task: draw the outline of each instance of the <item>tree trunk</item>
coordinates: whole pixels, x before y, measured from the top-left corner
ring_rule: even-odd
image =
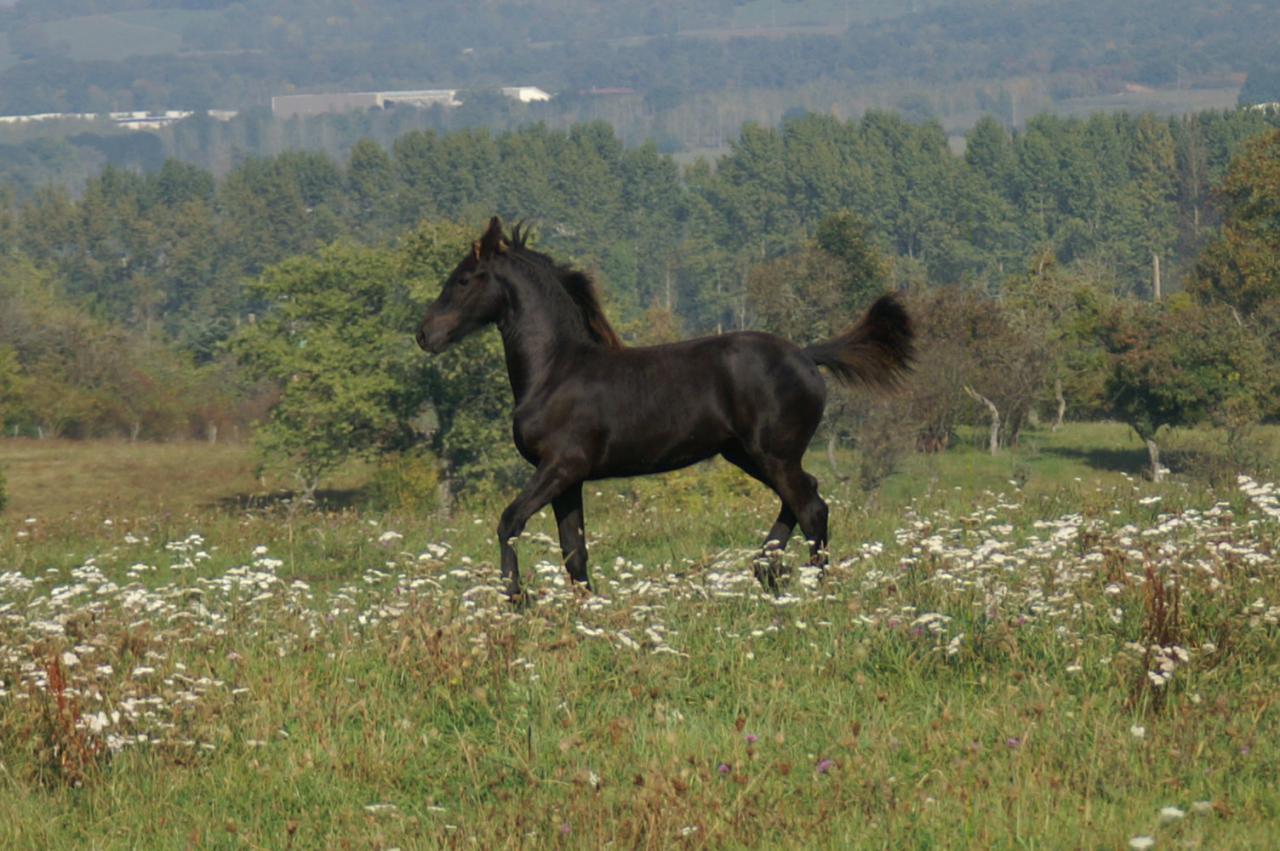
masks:
[[[137,442],[141,431],[142,425],[139,419],[134,419],[130,426],[130,442]]]
[[[1051,430],[1055,432],[1063,425],[1066,408],[1067,407],[1061,379],[1055,377],[1054,389],[1057,402],[1056,415],[1054,423]]]
[[[1153,295],[1155,303],[1162,301],[1162,287],[1160,261],[1159,255],[1153,252],[1152,256],[1153,260]]]
[[[970,386],[966,385],[964,389],[967,394],[987,407],[991,417],[991,425],[989,443],[990,454],[994,456],[998,453],[999,445],[1000,415],[998,408],[992,401],[978,393]]]
[[[837,434],[833,428],[828,435],[826,450],[827,459],[832,471],[833,476],[838,479],[841,478],[836,458]]]
[[[1160,465],[1159,458],[1159,448],[1154,438],[1147,438],[1145,441],[1148,451],[1151,465],[1151,478],[1153,482],[1159,482],[1163,481],[1164,475],[1164,468]]]
[[[218,427],[217,423],[211,422],[206,425],[206,434],[208,443],[212,444],[216,444],[218,435]]]

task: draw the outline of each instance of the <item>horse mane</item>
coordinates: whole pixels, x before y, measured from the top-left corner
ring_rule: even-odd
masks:
[[[619,349],[623,348],[623,344],[604,313],[599,301],[598,293],[591,277],[577,270],[561,269],[560,283],[578,308],[589,333],[595,340],[608,348]]]
[[[588,274],[558,263],[548,256],[528,247],[527,243],[531,230],[519,222],[513,229],[509,242],[509,247],[518,251],[523,258],[535,260],[552,272],[559,283],[578,309],[585,327],[592,340],[608,348],[619,349],[625,347],[604,313],[594,281]]]

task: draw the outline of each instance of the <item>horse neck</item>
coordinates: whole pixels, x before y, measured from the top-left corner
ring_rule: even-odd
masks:
[[[578,347],[595,345],[582,323],[579,312],[569,296],[555,282],[541,283],[523,281],[510,285],[507,311],[498,324],[502,337],[509,378],[517,406],[533,389],[555,381],[560,372],[556,368],[556,360],[561,353]]]

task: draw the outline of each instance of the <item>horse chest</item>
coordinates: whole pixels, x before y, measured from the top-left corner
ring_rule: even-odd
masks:
[[[553,443],[558,431],[542,409],[524,412],[517,409],[513,422],[512,435],[517,449],[525,459],[536,465],[544,457],[555,454]]]
[[[568,455],[593,457],[599,425],[597,419],[572,396],[559,396],[544,400],[533,400],[528,404],[519,404],[514,413],[512,433],[515,446],[525,459],[536,465],[545,459]]]
[[[513,423],[512,433],[515,446],[520,454],[528,461],[537,465],[540,455],[535,449],[530,436],[522,425],[522,420],[518,416]]]

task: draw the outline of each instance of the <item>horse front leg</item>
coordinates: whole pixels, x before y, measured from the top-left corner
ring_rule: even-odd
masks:
[[[497,531],[501,560],[501,573],[509,599],[514,603],[522,606],[528,604],[521,587],[517,555],[513,545],[514,540],[521,534],[531,516],[562,493],[572,484],[581,480],[572,467],[562,464],[543,462],[537,469],[520,494],[502,513]]]
[[[581,584],[589,591],[593,591],[587,568],[588,556],[584,530],[582,485],[580,481],[575,485],[571,485],[552,501],[556,519],[564,564],[573,583]]]

